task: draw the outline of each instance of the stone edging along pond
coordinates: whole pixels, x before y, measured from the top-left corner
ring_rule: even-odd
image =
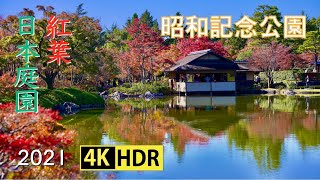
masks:
[[[271,89],[264,89],[260,90],[266,92],[263,94],[270,94],[287,95],[301,95],[306,94],[304,95],[311,94],[319,94],[320,96],[320,89],[308,89],[310,88],[306,89],[275,89],[269,88]]]
[[[68,115],[74,114],[80,111],[81,110],[88,110],[99,109],[103,109],[105,108],[105,104],[83,104],[79,105],[75,103],[71,102],[64,102],[53,107],[53,109],[58,110],[61,114]],[[138,98],[151,99],[164,97],[164,95],[163,94],[159,94],[148,92],[138,95],[129,95],[119,92],[115,92],[115,93],[108,95],[106,95],[102,93],[98,94],[105,100],[111,98],[118,100],[124,99],[127,98]]]
[[[65,102],[62,104],[60,104],[52,108],[56,110],[57,110],[62,114],[67,115],[71,115],[76,113],[82,110],[90,110],[99,109],[103,109],[105,108],[105,104],[92,104],[78,105],[72,102]]]
[[[74,114],[82,110],[104,109],[105,108],[105,104],[85,104],[77,105],[76,103],[70,102],[64,102],[53,107],[53,109],[58,110],[61,114],[68,115]],[[320,89],[297,89],[291,90],[285,89],[279,90],[281,89],[262,89],[259,91],[252,92],[249,94],[265,94],[286,95],[291,95],[312,94],[319,94],[320,96]],[[128,95],[117,91],[117,92],[108,95],[108,94],[101,93],[99,94],[104,100],[111,98],[118,100],[121,100],[127,98],[137,98],[150,99],[161,98],[166,97],[162,94],[158,94],[150,92],[147,92],[143,94]],[[241,92],[239,95],[242,94]]]
[[[149,91],[145,92],[147,93],[141,94],[129,95],[127,94],[116,91],[117,92],[111,93],[113,94],[108,95],[101,93],[103,94],[99,94],[105,99],[110,98],[118,99],[133,98],[140,98],[151,99],[155,98],[162,97],[165,95],[161,93],[153,93]]]

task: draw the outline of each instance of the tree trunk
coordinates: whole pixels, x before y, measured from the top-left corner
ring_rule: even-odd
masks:
[[[54,89],[54,78],[47,77],[49,78],[45,78],[44,81],[46,82],[48,90],[49,89]]]
[[[266,76],[268,77],[268,88],[270,88],[273,83],[272,82],[272,76],[270,75]]]
[[[73,86],[73,67],[69,67],[71,68],[71,73],[70,86]]]
[[[146,59],[142,58],[141,65],[141,74],[142,72],[141,76],[142,74],[141,81],[143,84],[145,81],[146,74],[145,65],[145,60]]]
[[[316,52],[315,53],[314,55],[315,59],[314,57],[315,63],[315,69],[317,73],[318,71],[318,65],[317,67],[318,56]]]
[[[145,69],[143,67],[142,74],[142,83],[146,82],[145,81]]]
[[[59,72],[47,71],[44,74],[43,76],[41,73],[38,73],[40,77],[44,80],[46,84],[48,89],[54,89],[54,85],[55,79],[58,73]]]
[[[141,82],[144,83],[145,81],[145,71],[143,63],[141,66],[141,74],[142,72]]]

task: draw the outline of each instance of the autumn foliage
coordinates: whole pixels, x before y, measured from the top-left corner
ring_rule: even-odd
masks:
[[[163,47],[163,39],[159,35],[159,33],[150,28],[147,24],[141,23],[139,19],[136,17],[130,26],[127,29],[130,39],[126,42],[129,48],[129,52],[123,53],[119,59],[120,60],[119,65],[121,70],[125,70],[123,72],[129,75],[129,72],[133,73],[133,76],[138,77],[142,82],[151,74],[156,70],[154,69],[156,62],[156,56],[160,51]],[[131,71],[126,70],[126,68],[131,69]]]
[[[54,151],[55,155],[51,162],[59,165],[60,155],[60,149],[67,151],[76,135],[74,131],[66,130],[56,122],[62,119],[58,112],[48,109],[40,108],[38,113],[15,113],[15,104],[8,103],[8,104],[0,104],[0,170],[3,177],[10,178],[74,178],[78,177],[78,167],[72,165],[73,163],[71,154],[65,152],[64,155],[65,165],[61,166],[57,165],[53,166],[19,166],[15,169],[17,162],[23,157],[18,155],[19,151],[23,149],[27,150],[30,154],[32,150],[38,149],[42,152],[49,149]],[[42,158],[49,158],[45,156]]]
[[[151,28],[146,24],[142,23],[138,18],[135,18],[132,23],[126,29],[130,37],[126,44],[129,46],[128,51],[122,52],[118,58],[118,66],[122,73],[121,77],[125,77],[131,81],[138,80],[144,81],[146,78],[150,78],[150,76],[155,74],[159,69],[163,70],[174,64],[177,60],[187,55],[191,52],[196,51],[207,49],[210,49],[214,52],[222,56],[228,56],[228,52],[220,41],[212,41],[206,37],[193,39],[187,38],[178,40],[176,46],[175,44],[167,45],[164,44],[164,39],[160,36],[158,32]]]
[[[275,43],[271,43],[271,44],[263,46],[263,47],[255,49],[252,55],[251,59],[251,63],[254,64],[260,68],[267,69],[277,70],[284,69],[288,66],[289,66],[288,61],[289,63],[292,57],[289,48],[281,44]]]
[[[208,143],[209,139],[208,135],[204,133],[201,133],[189,127],[188,125],[175,120],[171,117],[167,117],[163,111],[159,109],[156,110],[150,109],[145,110],[145,112],[140,109],[132,107],[131,105],[122,105],[121,110],[124,114],[123,118],[110,121],[109,113],[106,113],[101,116],[101,119],[104,123],[104,130],[110,134],[111,138],[119,138],[123,141],[138,145],[145,144],[160,144],[164,142],[168,142],[172,141],[174,147],[178,154],[182,155],[185,151],[186,145],[192,143],[196,144],[203,145]],[[166,135],[170,135],[172,137],[166,137]]]
[[[285,45],[274,42],[272,42],[272,43],[264,45],[258,48],[254,48],[254,50],[251,57],[250,57],[249,61],[251,65],[256,67],[263,71],[268,78],[268,86],[269,88],[272,83],[273,79],[273,73],[274,71],[291,69],[294,68],[302,66],[302,65],[305,61],[292,53],[290,48],[285,46]]]
[[[13,85],[15,82],[15,77],[13,77],[8,73],[5,74],[1,76],[0,77],[0,92],[1,96],[5,97],[9,97],[14,95],[15,91],[15,89]]]
[[[201,38],[196,38],[192,39],[190,38],[180,39],[177,44],[177,48],[180,50],[181,56],[182,57],[183,57],[187,56],[190,52],[208,49],[210,49],[217,54],[223,56],[228,56],[228,52],[227,51],[224,47],[222,43],[223,42],[218,41],[214,42],[207,38],[208,37],[203,37]]]

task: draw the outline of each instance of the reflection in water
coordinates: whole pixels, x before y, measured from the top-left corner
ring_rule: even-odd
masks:
[[[320,98],[316,97],[251,96],[240,96],[238,97],[177,97],[161,100],[144,101],[131,99],[117,102],[110,101],[109,106],[96,120],[86,123],[86,129],[82,128],[81,121],[67,123],[70,128],[78,129],[80,133],[89,134],[80,136],[79,144],[163,144],[165,148],[165,172],[123,172],[109,173],[105,172],[97,174],[99,178],[224,178],[260,178],[264,177],[275,178],[320,178],[320,174],[317,169],[320,164],[320,144],[319,103]],[[90,127],[95,127],[94,133]]]
[[[107,111],[101,116],[101,120],[103,124],[103,130],[108,134],[109,138],[113,139],[118,142],[125,142],[131,144],[143,145],[145,144],[147,145],[167,143],[172,143],[176,151],[179,155],[183,154],[187,143],[202,144],[208,144],[209,138],[205,133],[195,130],[191,128],[187,125],[176,120],[172,117],[165,116],[163,109],[159,109],[156,107],[147,109],[145,108],[140,109],[138,108],[134,108],[129,105],[122,105],[120,110],[115,112],[117,114],[111,114]],[[110,116],[116,116],[119,118],[113,118]]]
[[[281,153],[282,153],[284,141],[292,133],[298,141],[302,149],[306,149],[308,147],[315,147],[320,145],[318,128],[320,127],[317,120],[317,109],[310,110],[308,105],[306,111],[302,108],[304,100],[296,97],[268,97],[259,97],[257,105],[263,110],[252,113],[252,112],[245,115],[245,120],[239,122],[228,129],[228,134],[229,144],[234,145],[239,149],[252,151],[255,158],[261,170],[274,170],[280,168]],[[309,103],[309,98],[306,98],[307,105]]]

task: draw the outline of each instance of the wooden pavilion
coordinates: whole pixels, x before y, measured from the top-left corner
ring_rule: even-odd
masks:
[[[243,81],[252,81],[253,84],[254,76],[254,71],[251,70],[244,64],[239,65],[233,61],[219,55],[209,49],[207,50],[197,51],[189,53],[187,56],[177,61],[175,65],[171,66],[166,72],[168,73],[170,85],[173,90],[179,93],[193,93],[210,92],[210,94],[215,93],[235,93],[237,84],[236,81],[240,78],[236,78],[237,74],[240,76],[244,76],[240,79]]]

